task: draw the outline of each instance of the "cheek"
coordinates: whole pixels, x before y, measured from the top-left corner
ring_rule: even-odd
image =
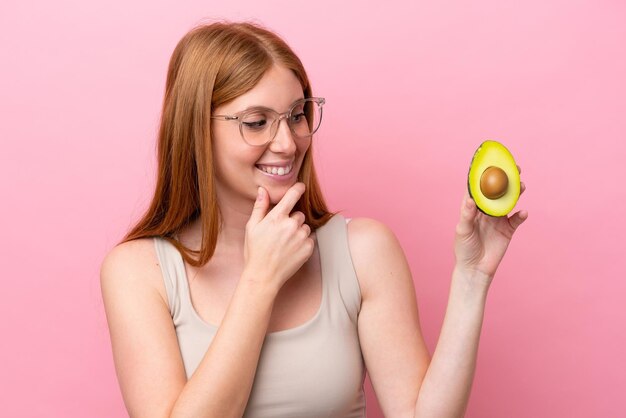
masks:
[[[311,139],[308,139],[304,141],[300,141],[298,144],[298,149],[301,155],[304,155],[309,149],[311,145],[312,141]]]
[[[260,152],[249,147],[238,136],[234,136],[231,132],[230,135],[215,137],[212,146],[213,157],[216,168],[220,170],[225,174],[233,174],[244,172],[245,170],[250,171],[261,156]]]
[[[225,162],[224,166],[226,170],[228,170],[229,175],[236,177],[249,179],[250,176],[254,176],[258,171],[255,166],[259,156],[255,155],[244,155],[242,152],[238,157],[233,157]]]

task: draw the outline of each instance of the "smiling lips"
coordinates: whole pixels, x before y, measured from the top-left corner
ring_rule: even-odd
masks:
[[[291,163],[291,164],[283,166],[256,165],[257,168],[266,173],[280,176],[287,175],[290,173],[293,167],[293,163]]]

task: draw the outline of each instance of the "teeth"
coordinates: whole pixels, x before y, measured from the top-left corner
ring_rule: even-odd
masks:
[[[286,175],[290,173],[292,169],[292,166],[280,167],[276,167],[256,166],[259,168],[263,171],[267,172],[268,173],[281,176]]]

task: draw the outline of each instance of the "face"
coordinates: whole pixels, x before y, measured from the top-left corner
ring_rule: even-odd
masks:
[[[297,178],[304,156],[310,145],[311,138],[300,138],[293,136],[285,118],[281,120],[275,137],[270,143],[263,146],[250,146],[241,137],[238,122],[213,119],[212,124],[212,137],[218,199],[229,206],[249,205],[250,210],[256,198],[258,186],[263,186],[269,193],[271,205],[278,203],[288,189],[297,182]],[[214,109],[214,114],[231,115],[250,107],[261,106],[272,109],[279,113],[286,112],[295,101],[304,97],[302,86],[292,71],[281,66],[274,66],[267,72],[253,89],[224,105]],[[289,175],[280,176],[281,170],[276,174],[267,174],[258,165],[281,166],[292,165]]]

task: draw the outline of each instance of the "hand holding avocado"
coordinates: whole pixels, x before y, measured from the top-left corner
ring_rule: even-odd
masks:
[[[493,141],[484,141],[474,155],[468,175],[468,191],[463,200],[460,219],[456,227],[455,246],[456,269],[473,275],[477,274],[485,285],[489,286],[499,264],[503,257],[515,231],[528,218],[528,212],[521,210],[509,217],[506,216],[514,207],[521,193],[526,189],[520,178],[521,169],[516,164],[510,152],[500,143]]]

